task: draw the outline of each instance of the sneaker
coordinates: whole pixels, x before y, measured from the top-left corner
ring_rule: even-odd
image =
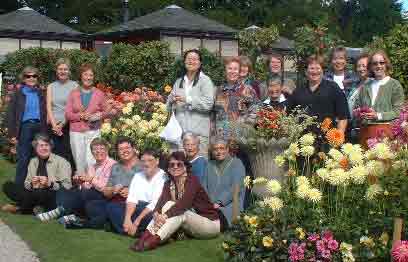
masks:
[[[70,215],[64,216],[60,218],[56,221],[59,221],[57,222],[63,225],[72,224],[80,224],[80,218],[74,214],[72,214]]]
[[[20,209],[15,205],[10,204],[6,204],[2,206],[1,209],[4,212],[12,213],[13,214],[18,213],[16,212]]]
[[[40,214],[45,212],[44,208],[40,206],[35,206],[33,209],[33,214],[36,216]]]

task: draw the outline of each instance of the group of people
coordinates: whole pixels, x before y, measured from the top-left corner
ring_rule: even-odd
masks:
[[[86,64],[80,67],[79,83],[70,80],[70,62],[66,59],[59,59],[56,65],[56,80],[45,89],[39,88],[40,72],[35,68],[26,66],[21,75],[22,85],[14,94],[10,102],[7,116],[8,130],[11,143],[17,144],[17,164],[15,181],[3,184],[3,191],[15,204],[2,206],[3,211],[35,214],[42,221],[56,219],[67,228],[104,228],[110,225],[115,232],[140,237],[132,249],[141,251],[155,248],[172,236],[185,232],[194,237],[207,238],[216,236],[228,227],[243,209],[246,192],[243,184],[244,176],[250,175],[248,156],[237,147],[233,135],[233,123],[247,121],[261,108],[292,112],[299,107],[320,121],[328,118],[353,142],[357,141],[361,121],[354,121],[352,112],[361,107],[369,108],[359,116],[367,126],[387,123],[397,117],[404,100],[404,92],[399,82],[390,77],[391,63],[385,51],[377,51],[370,55],[363,54],[356,61],[355,72],[347,71],[347,50],[341,47],[333,49],[330,58],[330,69],[325,71],[324,59],[316,55],[309,57],[306,62],[306,84],[297,87],[293,81],[285,78],[282,71],[283,57],[278,54],[271,54],[268,61],[269,75],[265,82],[254,79],[252,63],[248,57],[232,57],[225,60],[225,81],[221,86],[215,87],[210,77],[202,71],[202,57],[199,50],[189,50],[184,55],[184,72],[175,83],[167,101],[168,111],[174,113],[184,133],[181,144],[172,144],[170,157],[160,162],[161,152],[146,150],[139,155],[131,139],[124,137],[118,139],[115,145],[110,145],[100,137],[100,126],[104,119],[114,117],[117,113],[113,106],[108,103],[104,93],[95,87],[93,66]],[[109,146],[114,146],[118,156],[117,160],[109,158]]]

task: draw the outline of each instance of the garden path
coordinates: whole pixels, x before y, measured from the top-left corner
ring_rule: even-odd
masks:
[[[0,219],[0,262],[38,262],[40,261],[37,256],[20,237],[16,234]]]

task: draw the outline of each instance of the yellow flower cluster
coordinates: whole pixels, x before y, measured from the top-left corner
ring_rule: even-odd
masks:
[[[263,246],[269,248],[273,246],[273,242],[274,242],[273,238],[269,236],[264,236],[262,240]]]
[[[366,199],[371,201],[375,200],[376,197],[383,194],[384,190],[383,189],[380,185],[376,184],[374,184],[370,186],[369,187],[367,190],[365,195]]]
[[[299,227],[298,226],[295,230],[297,234],[298,239],[303,240],[306,236],[306,234],[303,228]]]
[[[272,194],[278,194],[281,190],[281,185],[278,180],[273,179],[271,180],[269,180],[266,185],[267,190]]]
[[[313,203],[317,203],[321,201],[322,197],[322,193],[318,189],[314,188],[312,188],[310,182],[308,178],[304,176],[300,176],[296,178],[297,189],[296,194],[299,198],[312,201]]]
[[[374,241],[371,237],[363,236],[360,239],[360,244],[362,244],[370,248],[374,247],[375,245]]]
[[[347,242],[342,242],[340,245],[340,251],[342,255],[343,262],[354,262],[355,260],[355,259],[352,253],[352,245],[350,244],[345,243]]]
[[[280,198],[276,197],[266,197],[263,201],[263,203],[264,205],[269,207],[274,211],[276,212],[282,209],[283,207],[283,202]]]
[[[264,177],[257,177],[259,178],[255,178],[253,181],[254,186],[255,185],[259,185],[266,184],[268,181],[269,180]]]

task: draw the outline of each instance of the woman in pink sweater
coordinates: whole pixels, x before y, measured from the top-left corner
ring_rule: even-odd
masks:
[[[80,69],[80,86],[71,92],[66,105],[65,114],[67,121],[69,121],[70,129],[70,140],[71,148],[77,171],[80,174],[84,172],[88,166],[92,166],[95,162],[95,160],[91,153],[90,144],[93,139],[100,136],[100,130],[102,119],[108,116],[111,112],[108,107],[107,100],[104,93],[94,87],[94,70],[92,66],[88,64],[83,64]]]

